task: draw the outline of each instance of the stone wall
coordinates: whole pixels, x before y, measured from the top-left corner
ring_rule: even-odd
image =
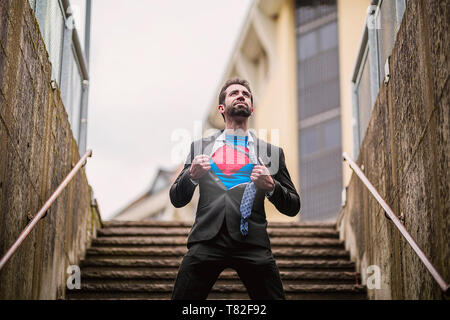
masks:
[[[27,215],[35,215],[80,157],[61,98],[59,89],[52,90],[51,81],[51,66],[34,12],[30,7],[27,0],[0,0],[0,257],[4,254],[28,223]],[[100,217],[96,209],[91,207],[91,191],[83,168],[50,208],[46,217],[42,219],[0,273],[0,299],[58,299],[64,297],[67,275],[66,270],[69,265],[78,264],[97,228],[101,223]]]
[[[389,84],[380,89],[370,122],[357,161],[357,165],[363,165],[365,174],[396,214],[403,215],[406,228],[446,281],[450,281],[449,196],[450,172],[449,118],[450,114],[449,104],[450,2],[446,0],[410,0],[397,36],[390,63],[391,77]],[[370,299],[443,299],[440,288],[411,248],[390,221],[385,218],[384,211],[354,173],[349,184],[343,218],[339,225],[341,234],[362,275],[364,283],[371,274],[366,272],[368,265],[378,265],[381,272],[381,289],[368,289]]]

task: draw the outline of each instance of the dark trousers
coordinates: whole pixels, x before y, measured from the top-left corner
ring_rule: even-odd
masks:
[[[210,241],[195,243],[190,247],[187,253],[184,257],[180,266],[172,294],[172,299],[183,300],[201,300],[206,299],[220,274],[225,268],[230,268],[235,270],[246,288],[251,300],[259,300],[285,299],[283,287],[278,268],[273,257],[271,250],[266,248],[252,245],[241,244],[230,237],[227,231],[224,223],[218,236]]]

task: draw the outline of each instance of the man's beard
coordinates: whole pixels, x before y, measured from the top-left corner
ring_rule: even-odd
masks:
[[[251,113],[251,109],[245,104],[244,103],[245,107],[241,106],[234,106],[228,107],[226,113],[228,117],[234,117],[238,116],[243,117],[250,117]]]

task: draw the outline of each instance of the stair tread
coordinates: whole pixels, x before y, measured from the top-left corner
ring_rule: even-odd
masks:
[[[173,284],[143,283],[141,284],[137,283],[117,282],[115,283],[83,283],[80,291],[112,291],[143,292],[150,291],[155,292],[171,292],[173,288]],[[347,284],[288,284],[283,286],[285,292],[362,292],[366,290],[365,285]],[[212,292],[246,292],[246,288],[242,283],[234,284],[223,284],[217,283],[212,287]]]
[[[92,269],[90,270],[84,270],[82,274],[83,279],[124,279],[122,280],[131,279],[175,279],[178,272],[178,270],[163,271],[155,270],[112,270]],[[280,274],[282,279],[293,279],[291,280],[300,279],[349,279],[353,280],[359,275],[355,272],[329,271],[282,271],[281,269]],[[236,271],[232,270],[226,270],[220,274],[219,279],[234,279],[239,280],[239,277]]]
[[[184,256],[187,252],[187,248],[183,246],[179,246],[175,247],[130,247],[126,248],[122,247],[93,247],[88,249],[87,252],[88,256],[95,255],[109,255],[132,256],[143,256],[141,255],[150,256]],[[271,249],[274,257],[285,256],[295,257],[296,256],[325,257],[347,257],[349,253],[345,250],[340,248],[291,248],[292,247],[282,248],[276,247]]]
[[[187,237],[183,236],[171,236],[149,237],[129,236],[131,237],[110,236],[112,237],[102,237],[94,239],[92,243],[93,246],[110,246],[114,245],[131,246],[142,246],[146,245],[150,246],[165,245],[169,246],[178,245],[182,245],[186,246],[187,242]],[[334,238],[294,237],[285,237],[281,238],[277,237],[270,240],[272,247],[281,246],[343,246],[343,241]]]
[[[103,257],[98,259],[97,257],[83,260],[81,264],[82,266],[113,266],[136,267],[179,267],[182,259],[181,257],[171,258],[155,259],[147,257],[148,258],[140,258],[128,259],[120,258],[120,259],[108,257],[108,258]],[[277,259],[276,262],[279,268],[287,267],[322,268],[354,268],[354,262],[343,259],[326,260],[318,259],[310,260],[298,259],[294,259]]]
[[[97,230],[97,237],[92,241],[92,245],[87,251],[85,259],[81,261],[82,289],[67,291],[67,299],[170,299],[171,294],[180,264],[187,251],[187,239],[193,222],[155,221],[123,221],[113,220],[104,222],[102,229]],[[355,263],[350,260],[350,256],[339,236],[335,223],[325,222],[270,222],[267,229],[276,263],[279,269],[287,299],[367,299],[366,287],[359,284],[360,276],[355,270]],[[212,289],[209,299],[249,299],[247,292],[236,271],[228,268],[219,277]]]
[[[116,227],[114,228],[103,228],[97,231],[97,235],[100,237],[115,236],[168,236],[172,235],[175,236],[188,236],[190,228],[184,227],[173,227],[169,228],[159,227]],[[338,238],[339,234],[335,229],[328,229],[312,228],[304,229],[284,227],[277,228],[268,228],[267,231],[270,237],[300,236],[309,237],[319,237],[323,238],[325,237]]]
[[[106,228],[134,227],[143,227],[141,228],[150,227],[191,227],[194,222],[188,221],[157,221],[153,220],[141,221],[131,221],[113,220],[108,221],[104,221],[102,225]],[[336,222],[268,222],[268,227],[271,228],[283,227],[298,228],[336,228]]]

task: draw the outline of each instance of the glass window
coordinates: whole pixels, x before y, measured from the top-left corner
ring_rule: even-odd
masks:
[[[86,0],[70,0],[70,6],[72,9],[73,14],[74,18],[75,26],[77,30],[80,41],[80,45],[84,51],[85,40],[84,42],[85,36],[86,12]]]
[[[359,80],[357,84],[357,97],[359,120],[359,135],[360,139],[359,143],[361,143],[368,125],[370,118],[372,107],[371,101],[370,76],[370,62],[368,58],[368,53],[366,56],[363,66],[362,72]]]
[[[301,60],[305,60],[315,55],[318,51],[318,49],[317,36],[315,32],[311,32],[301,36],[300,37],[298,41],[298,49],[299,59]]]
[[[338,49],[336,48],[333,50],[327,51],[316,55],[312,57],[307,61],[298,64],[298,84],[299,88],[308,88],[330,80],[338,80],[339,73],[338,62]]]
[[[340,142],[341,134],[341,127],[340,120],[341,119],[337,118],[324,123],[323,126],[323,148],[327,149],[337,147],[341,145],[341,140]]]
[[[337,47],[338,43],[337,32],[337,22],[335,21],[320,28],[319,32],[320,34],[320,45],[321,51],[325,51],[329,49]]]
[[[307,156],[319,150],[320,145],[319,144],[319,138],[318,131],[316,127],[311,127],[309,128],[300,130],[300,148],[301,156]]]
[[[340,103],[339,86],[337,79],[329,81],[320,83],[313,87],[300,90],[298,99],[299,107],[299,116],[302,121],[307,118],[318,114],[325,111],[339,107]]]
[[[79,68],[79,64],[77,60],[75,51],[76,50],[72,49],[72,53],[70,63],[68,79],[69,83],[68,84],[67,101],[64,101],[64,104],[67,110],[73,134],[78,143],[80,124],[81,99],[82,83],[82,79],[81,72]]]
[[[336,13],[336,1],[305,0],[296,2],[296,8],[297,26],[306,26],[303,28],[299,28],[297,36],[298,46],[298,112],[301,127],[299,131],[300,187],[303,198],[302,204],[303,208],[302,220],[335,220],[340,207],[342,186],[341,141],[340,116],[331,119],[324,112],[338,108],[340,104],[339,81],[339,66],[337,32],[337,20],[320,19],[324,16]]]
[[[39,22],[40,28],[44,42],[46,46],[52,66],[52,78],[56,80],[60,85],[61,63],[63,42],[64,26],[64,17],[62,9],[58,0],[47,0],[49,1],[39,0],[36,4],[36,16]]]
[[[384,69],[385,63],[389,55],[391,54],[394,42],[396,31],[396,26],[397,20],[396,11],[395,0],[384,0],[381,5],[378,11],[378,15],[377,19],[378,23],[377,34],[379,50],[380,72],[379,70],[380,78],[380,86],[384,78]]]
[[[325,16],[334,12],[336,12],[336,0],[296,0],[296,19],[297,25],[303,25],[318,19],[319,18]]]

